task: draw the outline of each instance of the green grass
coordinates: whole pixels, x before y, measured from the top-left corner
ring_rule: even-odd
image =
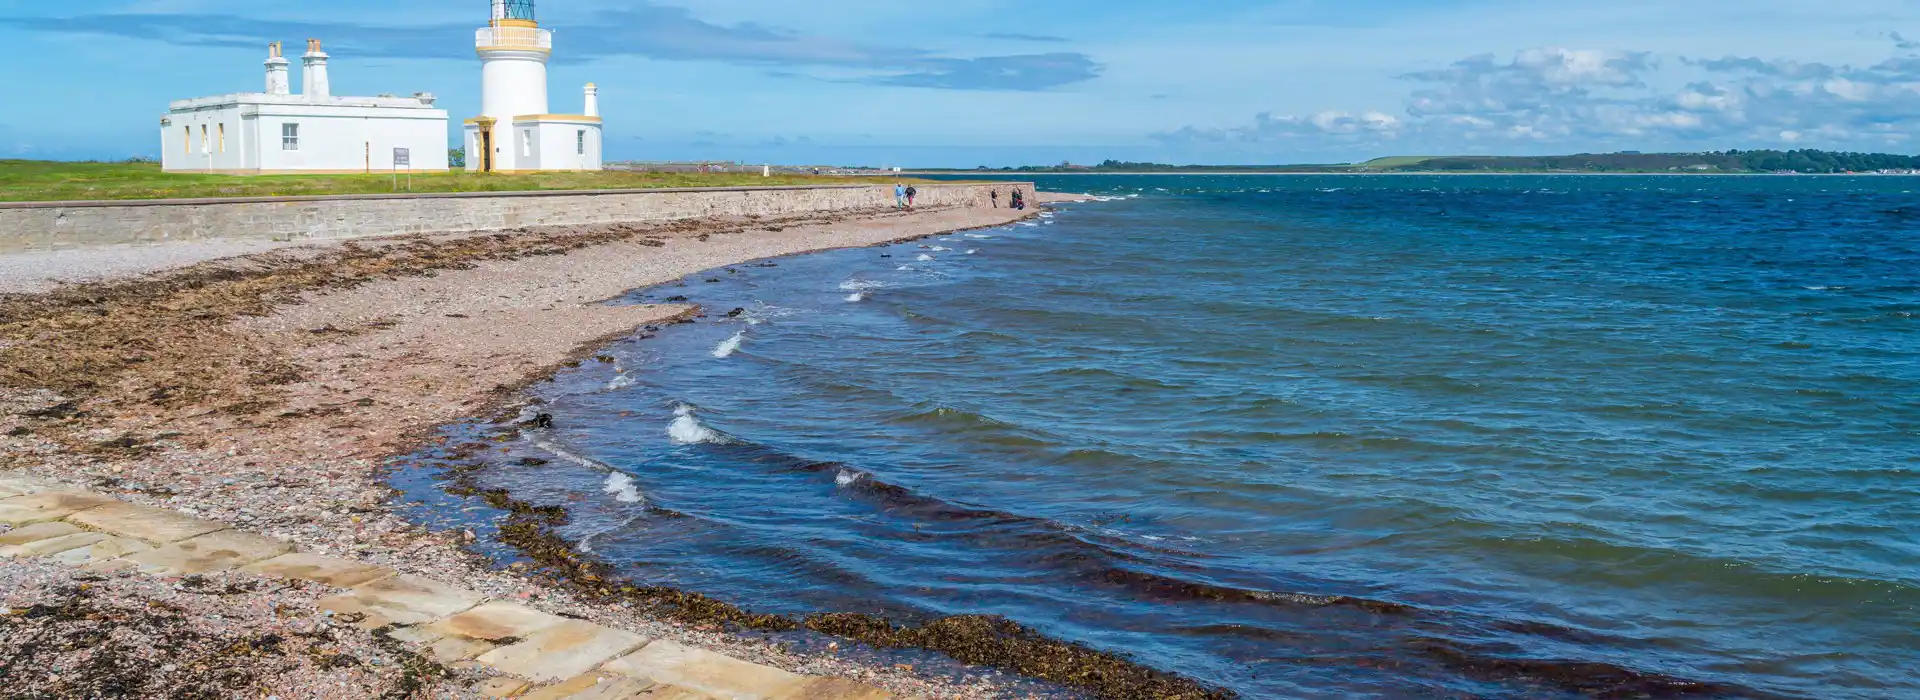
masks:
[[[239,176],[161,172],[159,164],[0,160],[0,201],[122,200],[216,197],[249,197],[389,193],[393,191],[392,175],[281,175]],[[614,171],[525,174],[478,174],[457,170],[447,173],[413,175],[413,192],[463,192],[855,184],[877,184],[874,178],[774,174],[773,178],[749,174],[655,173]]]

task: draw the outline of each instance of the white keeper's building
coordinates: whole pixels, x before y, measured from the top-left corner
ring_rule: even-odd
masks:
[[[549,112],[547,64],[553,52],[552,31],[538,27],[533,0],[491,0],[492,12],[489,24],[476,32],[476,49],[483,64],[482,108],[480,116],[465,121],[465,140],[468,170],[498,172],[602,170],[602,122],[598,107],[597,87],[590,83],[585,87],[581,114],[556,114]]]
[[[265,93],[240,93],[171,102],[169,113],[161,120],[161,158],[164,171],[236,174],[394,172],[395,148],[407,148],[411,164],[396,169],[428,172],[448,170],[448,113],[434,106],[436,99],[431,93],[417,93],[410,97],[344,97],[331,95],[327,56],[318,40],[310,40],[303,61],[302,94],[292,94],[288,66],[278,42],[269,45]]]

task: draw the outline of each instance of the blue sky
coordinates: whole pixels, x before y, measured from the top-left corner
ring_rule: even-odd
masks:
[[[1182,163],[1352,162],[1382,155],[1806,147],[1915,153],[1909,134],[1920,122],[1920,3],[1911,0],[973,0],[540,0],[540,19],[557,33],[551,87],[555,112],[578,112],[581,84],[600,84],[611,158],[970,167],[1119,159]],[[158,152],[156,124],[171,99],[260,89],[264,43],[321,37],[331,54],[334,94],[435,92],[458,122],[478,109],[478,64],[471,50],[472,30],[486,19],[487,0],[343,0],[263,3],[256,0],[85,0],[68,4],[9,0],[0,23],[0,64],[10,67],[0,95],[0,157],[113,158]]]

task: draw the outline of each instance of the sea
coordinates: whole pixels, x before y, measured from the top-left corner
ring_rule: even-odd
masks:
[[[863,612],[907,623],[951,615],[990,614],[1249,698],[1919,698],[1920,684],[1920,179],[1903,177],[1088,175],[1022,177],[1046,190],[1095,194],[1023,222],[880,247],[822,252],[716,269],[610,303],[692,300],[708,316],[610,344],[603,355],[530,390],[556,427],[521,431],[476,476],[485,485],[573,512],[561,534],[629,577],[774,613]],[[423,523],[496,522],[498,512],[436,492],[420,465],[395,472]]]

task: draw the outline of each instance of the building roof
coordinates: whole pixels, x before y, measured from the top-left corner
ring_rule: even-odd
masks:
[[[171,111],[182,111],[234,105],[355,107],[374,108],[435,110],[434,102],[438,99],[430,94],[406,97],[375,97],[331,96],[317,99],[308,95],[294,94],[281,95],[262,93],[233,93],[222,95],[172,101],[169,106]]]

